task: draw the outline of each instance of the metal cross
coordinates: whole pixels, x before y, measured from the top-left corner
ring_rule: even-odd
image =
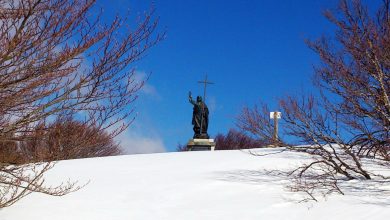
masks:
[[[207,81],[208,77],[207,79],[207,75],[206,73],[205,79],[202,81],[198,81],[198,83],[200,83],[204,84],[204,91],[203,102],[206,103],[206,90],[207,84],[215,84],[212,82]]]
[[[207,84],[215,84],[212,82],[207,81],[207,75],[206,73],[205,79],[202,81],[198,81],[198,83],[200,83],[204,84],[204,91],[203,102],[205,105],[206,101],[205,103],[206,99],[206,90]],[[202,135],[203,120],[202,118],[201,121],[200,132]],[[202,105],[202,116],[204,113],[204,105]]]

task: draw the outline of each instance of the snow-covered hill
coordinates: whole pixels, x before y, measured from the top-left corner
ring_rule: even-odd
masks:
[[[353,187],[346,191],[347,196],[333,195],[317,203],[296,203],[303,198],[301,194],[287,191],[283,186],[288,182],[284,177],[270,176],[263,172],[264,169],[277,169],[286,170],[300,163],[306,157],[302,154],[287,152],[261,157],[256,157],[242,151],[216,151],[214,152],[191,152],[135,155],[65,161],[60,162],[48,173],[47,182],[54,183],[69,178],[77,180],[82,184],[90,180],[89,184],[79,191],[62,197],[52,197],[40,194],[32,194],[11,207],[0,210],[0,220],[136,220],[157,220],[161,219],[174,220],[203,220],[208,219],[212,220],[279,219],[300,220],[319,219],[378,219],[382,220],[390,218],[390,197],[387,191],[380,191],[379,187],[390,189],[386,186],[371,184],[371,189],[360,189]],[[270,152],[276,149],[263,149],[259,152]],[[348,183],[359,185],[359,181]]]

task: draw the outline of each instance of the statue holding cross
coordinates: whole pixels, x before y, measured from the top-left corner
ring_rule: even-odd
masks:
[[[193,114],[192,121],[194,133],[194,138],[199,139],[208,139],[209,137],[208,133],[207,133],[209,121],[208,114],[209,116],[209,111],[207,106],[205,102],[206,100],[206,90],[207,84],[214,84],[211,82],[207,81],[207,74],[206,77],[204,81],[198,81],[198,83],[200,83],[204,84],[204,92],[203,101],[201,96],[197,96],[197,98],[195,102],[192,97],[191,92],[189,92],[189,102],[194,105],[193,110]]]

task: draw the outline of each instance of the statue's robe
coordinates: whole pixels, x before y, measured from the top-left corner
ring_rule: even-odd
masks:
[[[208,120],[209,111],[207,105],[206,105],[202,102],[193,102],[192,104],[194,105],[193,112],[192,123],[195,136],[202,134],[207,134],[209,119]],[[202,130],[201,128],[202,125]]]

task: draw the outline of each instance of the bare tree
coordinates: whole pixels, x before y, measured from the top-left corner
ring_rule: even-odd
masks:
[[[340,101],[326,102],[327,111],[336,114],[340,123],[347,125],[349,133],[353,135],[352,145],[358,148],[359,155],[368,155],[375,156],[379,153],[386,158],[386,150],[389,146],[390,106],[389,92],[390,88],[390,57],[389,53],[390,45],[390,11],[389,7],[390,1],[385,0],[375,16],[370,16],[369,10],[358,1],[349,2],[345,0],[340,2],[338,13],[325,12],[326,17],[337,26],[336,39],[342,49],[338,49],[336,45],[324,38],[307,44],[320,55],[323,65],[316,68],[316,84],[322,89],[339,97]]]
[[[289,149],[304,152],[313,156],[312,162],[303,165],[288,173],[294,180],[291,189],[308,193],[309,197],[315,200],[315,194],[319,192],[324,195],[335,192],[342,193],[342,189],[338,188],[338,182],[343,180],[360,179],[370,179],[377,175],[368,171],[365,166],[362,157],[376,158],[388,164],[390,152],[389,128],[390,124],[390,8],[390,0],[385,0],[374,16],[359,0],[348,1],[341,0],[337,12],[326,11],[325,16],[337,26],[335,40],[323,37],[319,40],[306,42],[320,56],[322,63],[315,68],[315,84],[320,90],[320,98],[312,95],[304,95],[300,97],[288,97],[280,100],[280,107],[283,113],[283,126],[285,135],[292,137],[296,140],[294,144],[283,142]],[[250,111],[244,109],[239,119],[240,128],[261,135],[269,132],[269,124],[263,122],[264,115],[256,110]],[[302,143],[306,146],[293,147],[298,143]]]
[[[125,129],[134,118],[132,104],[144,82],[136,81],[134,69],[129,65],[142,57],[148,49],[162,39],[164,35],[154,34],[158,22],[153,17],[153,9],[138,17],[136,25],[128,25],[129,16],[122,18],[117,16],[108,23],[101,22],[101,14],[96,14],[95,0],[28,0],[24,1],[0,0],[0,143],[23,142],[41,124],[41,130],[47,130],[50,123],[44,123],[58,116],[72,116],[89,127],[93,126],[97,132],[110,129],[109,137],[113,137]],[[56,188],[44,188],[43,183],[43,174],[52,164],[44,164],[42,170],[33,165],[15,166],[5,163],[0,163],[0,207],[8,206],[32,191],[58,195],[71,191],[72,185]],[[46,138],[36,132],[36,138]]]
[[[267,144],[272,144],[275,146],[284,146],[285,144],[281,138],[277,140],[273,139],[274,126],[270,119],[269,120],[269,115],[270,111],[268,107],[265,103],[261,103],[260,106],[254,105],[252,108],[247,106],[243,108],[241,112],[236,119],[236,124],[239,129],[252,135],[263,142]]]

